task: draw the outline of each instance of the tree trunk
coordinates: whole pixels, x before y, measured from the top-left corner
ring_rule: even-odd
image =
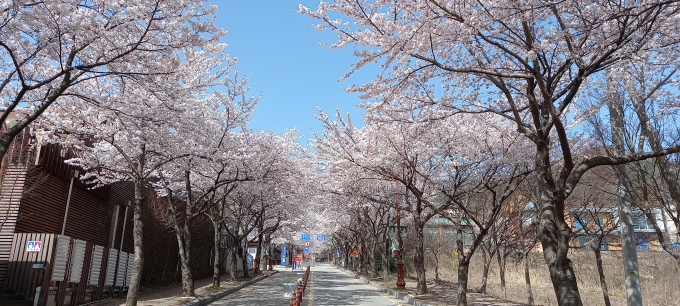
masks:
[[[416,247],[414,259],[414,264],[417,276],[417,294],[423,294],[428,292],[426,281],[426,272],[424,260],[424,236],[423,229],[424,223],[422,224],[417,224],[417,228],[415,232],[416,240]]]
[[[246,238],[244,238],[244,243],[242,256],[243,276],[244,278],[248,278],[249,276],[249,265],[247,261],[248,249],[248,239]]]
[[[440,280],[438,266],[439,262],[438,258],[439,256],[437,251],[433,252],[433,256],[435,261],[434,267],[435,271],[435,280],[437,283],[438,284]]]
[[[362,245],[360,253],[359,251],[358,266],[358,273],[364,273],[366,268],[365,267],[365,262],[367,255],[366,257],[365,251],[366,253],[366,248],[363,247],[363,243]]]
[[[484,246],[482,246],[482,253],[484,262],[483,265],[482,283],[480,289],[480,293],[485,294],[487,294],[487,284],[489,271],[491,260],[491,256],[488,251],[488,247]]]
[[[372,241],[371,254],[373,275],[372,276],[373,278],[377,278],[379,275],[379,264],[376,257],[377,247],[377,245],[375,241],[373,243]]]
[[[179,235],[178,233],[178,240],[180,251],[181,268],[182,280],[183,296],[195,296],[191,257],[191,244],[192,240],[190,228],[191,226],[193,203],[191,197],[190,172],[185,170],[185,187],[187,191],[185,211],[183,229]]]
[[[457,303],[458,306],[467,306],[467,297],[468,277],[468,273],[469,261],[466,256],[459,252],[458,269],[458,280]]]
[[[262,262],[261,259],[262,253],[263,255],[262,249],[263,245],[262,240],[263,242],[263,236],[262,229],[260,229],[258,235],[258,243],[256,253],[256,255],[254,259],[254,266],[255,266],[254,270],[254,274],[256,275],[261,272],[261,266],[260,266]]]
[[[178,227],[176,230],[176,236],[178,244],[178,250],[180,263],[182,282],[182,296],[194,296],[193,288],[193,284],[190,263],[188,259],[187,249],[185,240],[182,233],[183,229]]]
[[[126,306],[136,306],[141,279],[141,275],[143,267],[143,232],[142,213],[141,208],[143,200],[143,179],[140,177],[134,179],[134,190],[135,196],[133,208],[133,229],[134,251],[134,256],[133,269],[131,277],[131,281],[128,290],[126,301]],[[144,164],[143,166],[144,157],[140,157],[140,163],[139,168],[143,170]]]
[[[231,248],[230,269],[230,281],[237,282],[238,282],[238,276],[237,269],[238,261],[237,263],[238,246],[240,243],[240,241],[236,241],[236,239],[232,239],[234,240]]]
[[[506,287],[505,270],[506,258],[505,254],[501,254],[500,248],[497,253],[497,257],[499,266],[499,272],[501,288],[505,300],[507,297],[506,291]]]
[[[183,296],[195,296],[194,289],[194,285],[193,278],[192,267],[190,259],[190,253],[188,243],[185,239],[184,248],[185,248],[184,252],[180,252],[181,271]]]
[[[390,278],[389,274],[390,272],[390,264],[389,266],[391,255],[390,245],[390,241],[387,236],[387,232],[385,232],[384,237],[385,243],[385,247],[383,259],[383,280],[384,282],[388,282]]]
[[[528,304],[530,305],[534,305],[534,299],[531,286],[531,282],[529,270],[530,269],[529,252],[525,252],[524,254],[523,252],[524,269],[524,273],[525,279],[526,289]]]
[[[343,268],[348,269],[349,265],[349,247],[346,243],[345,246],[345,248],[343,252],[344,264]]]
[[[540,209],[538,234],[544,251],[544,257],[549,270],[551,279],[559,306],[582,306],[582,302],[572,263],[568,256],[570,234],[571,230],[565,221],[564,210],[564,194],[556,190],[550,169],[549,156],[549,151],[546,140],[537,144],[536,166],[538,199]]]
[[[610,298],[609,297],[608,290],[605,277],[603,270],[602,260],[600,246],[599,248],[600,243],[599,242],[597,247],[593,247],[591,243],[591,247],[595,254],[598,271],[599,276],[605,304],[605,306],[611,306]]]
[[[651,148],[655,151],[659,151],[663,149],[658,132],[651,121],[647,112],[646,101],[635,95],[631,95],[631,101],[632,101],[639,120],[641,129],[647,140]],[[675,205],[676,216],[680,217],[680,185],[675,174],[672,167],[668,165],[668,160],[666,156],[661,156],[656,158],[660,170],[662,179],[666,184],[669,194]],[[680,264],[680,258],[676,258]]]
[[[220,276],[221,272],[220,270],[221,264],[220,257],[221,247],[220,249],[221,243],[221,232],[220,225],[213,222],[214,232],[214,246],[215,252],[214,252],[213,275],[213,287],[216,288],[220,287],[220,281],[221,283]]]

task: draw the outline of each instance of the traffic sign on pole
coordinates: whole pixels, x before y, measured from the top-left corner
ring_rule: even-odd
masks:
[[[303,245],[306,247],[310,247],[311,245],[311,241],[304,241]]]
[[[317,237],[317,241],[325,241],[326,239],[326,235],[324,234],[318,234]]]
[[[302,234],[301,236],[301,240],[303,241],[307,241],[311,240],[311,235],[309,234]]]
[[[356,248],[348,255],[353,256],[359,256],[359,253],[357,249]]]
[[[281,266],[286,267],[287,261],[287,247],[286,245],[282,245],[281,250]]]

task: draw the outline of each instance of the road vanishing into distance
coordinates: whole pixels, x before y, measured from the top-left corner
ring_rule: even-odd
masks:
[[[381,306],[405,305],[407,304],[383,293],[372,290],[370,286],[363,283],[329,264],[317,264],[311,270],[307,289],[303,301],[302,306],[342,305]],[[303,276],[305,270],[281,270],[277,274],[258,283],[227,296],[210,304],[212,306],[279,306],[290,305],[289,298],[284,296],[282,283],[294,283]]]

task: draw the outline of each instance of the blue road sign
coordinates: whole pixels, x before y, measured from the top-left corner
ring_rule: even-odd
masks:
[[[301,236],[301,240],[303,241],[307,241],[311,240],[311,235],[309,234],[302,234]]]
[[[304,249],[304,253],[310,253],[310,247],[305,247]]]
[[[281,262],[281,266],[286,266],[287,247],[286,245],[282,245]]]
[[[316,241],[325,241],[326,239],[326,235],[324,234],[318,234],[316,239],[318,240]]]

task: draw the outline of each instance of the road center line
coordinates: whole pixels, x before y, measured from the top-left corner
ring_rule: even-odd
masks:
[[[314,274],[310,272],[309,290],[308,301],[308,306],[312,306],[313,304],[313,282]]]

